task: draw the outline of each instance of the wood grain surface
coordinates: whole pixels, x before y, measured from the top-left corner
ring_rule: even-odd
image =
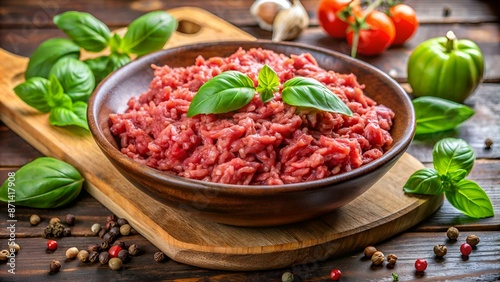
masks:
[[[198,220],[195,215],[178,212],[160,204],[137,189],[123,178],[100,152],[88,132],[77,128],[59,128],[48,125],[47,115],[38,113],[18,99],[11,89],[22,81],[22,73],[26,67],[27,59],[0,51],[0,59],[3,63],[1,73],[8,74],[0,77],[0,86],[7,91],[0,97],[0,117],[5,124],[45,155],[61,159],[73,165],[85,176],[87,191],[115,214],[128,219],[137,231],[176,261],[207,268],[231,270],[259,270],[283,267],[304,263],[311,259],[321,260],[353,251],[370,244],[374,244],[410,228],[434,212],[442,203],[443,197],[409,197],[402,192],[402,186],[411,173],[424,166],[418,161],[406,153],[390,172],[362,196],[346,206],[321,218],[293,225],[267,228],[239,228]],[[175,33],[165,48],[202,41],[232,39],[254,40],[253,37],[222,20],[200,9],[178,8],[170,11],[177,19],[192,22],[202,27],[194,35]]]

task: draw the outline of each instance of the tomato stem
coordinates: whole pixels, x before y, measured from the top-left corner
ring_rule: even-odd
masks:
[[[357,49],[359,42],[359,31],[366,28],[366,19],[369,14],[374,10],[381,5],[384,0],[377,0],[373,2],[365,9],[365,10],[362,17],[361,18],[355,17],[357,16],[353,14],[354,19],[354,23],[350,25],[354,32],[353,37],[353,41],[351,49],[351,57],[355,58],[357,54]]]

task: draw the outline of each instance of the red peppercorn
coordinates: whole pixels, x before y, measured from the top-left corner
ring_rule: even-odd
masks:
[[[47,248],[52,251],[54,251],[58,248],[58,244],[57,241],[53,240],[49,240],[48,242],[47,240]]]
[[[337,281],[341,278],[342,274],[340,270],[338,269],[332,269],[330,274],[331,280],[336,281]]]
[[[472,249],[471,245],[467,243],[463,243],[460,247],[460,250],[463,256],[469,256],[471,254],[472,250]]]
[[[122,250],[122,247],[117,245],[114,245],[109,248],[108,252],[111,258],[113,258],[118,257],[118,253]]]
[[[424,259],[417,259],[415,262],[415,267],[417,271],[422,272],[426,270],[427,266],[427,261]]]

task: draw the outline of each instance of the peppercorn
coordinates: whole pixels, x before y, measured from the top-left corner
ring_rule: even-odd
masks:
[[[103,251],[107,251],[109,247],[109,242],[105,241],[102,241],[100,245],[100,249]]]
[[[161,251],[157,251],[159,252],[155,252],[154,256],[154,260],[158,262],[162,262],[166,259],[166,255]]]
[[[110,215],[108,215],[107,218],[107,222],[112,221],[116,221],[118,218],[117,219],[116,215],[112,214]]]
[[[91,227],[91,233],[92,231],[93,235],[97,235],[100,232],[101,228],[101,227],[99,223],[94,223]]]
[[[61,263],[60,262],[56,260],[52,260],[50,263],[50,272],[53,273],[59,272],[59,271],[61,267]]]
[[[0,261],[7,261],[8,259],[8,255],[9,257],[10,253],[8,250],[3,250],[1,251],[0,252]]]
[[[135,244],[131,244],[128,249],[128,251],[131,256],[135,256],[139,254],[140,254],[140,250],[138,246]]]
[[[469,245],[473,247],[477,245],[480,241],[480,238],[478,236],[474,235],[469,235],[468,237],[467,235],[466,241]]]
[[[63,233],[62,233],[64,237],[68,237],[71,236],[71,228],[64,228],[63,231]]]
[[[58,247],[58,245],[57,241],[53,240],[49,240],[48,242],[47,240],[47,249],[51,251],[55,251]]]
[[[108,262],[108,264],[111,269],[116,271],[117,270],[121,269],[123,264],[122,260],[118,258],[111,258]]]
[[[116,235],[111,234],[113,233],[108,232],[103,236],[103,240],[107,242],[109,243],[107,244],[112,244],[116,239]]]
[[[16,254],[18,253],[21,248],[17,243],[13,243],[15,244],[10,245],[10,251],[15,253]]]
[[[90,254],[89,253],[89,252],[85,250],[81,250],[81,252],[80,250],[77,256],[78,258],[81,262],[87,262]]]
[[[387,256],[387,260],[388,264],[394,265],[395,264],[396,264],[398,257],[394,254],[390,254]]]
[[[434,246],[434,252],[437,257],[442,257],[446,255],[447,253],[447,247],[445,245],[441,244],[438,244]]]
[[[118,252],[122,250],[122,247],[115,245],[109,248],[108,252],[111,258],[112,257],[118,257]]]
[[[106,251],[104,251],[99,254],[99,262],[103,265],[108,263],[110,257],[108,252]]]
[[[459,230],[457,228],[453,227],[449,227],[447,231],[447,237],[451,240],[456,240],[458,238],[459,234]]]
[[[118,252],[118,256],[117,257],[121,259],[124,263],[128,262],[130,260],[130,256],[128,251],[123,249]]]
[[[87,248],[87,252],[92,253],[92,252],[96,252],[100,250],[100,246],[96,244],[89,244]]]
[[[131,226],[128,224],[123,224],[125,225],[121,225],[119,231],[120,229],[120,234],[124,236],[125,236],[129,235],[131,230]]]
[[[116,227],[118,227],[118,223],[115,221],[108,221],[105,226],[106,226],[107,231],[108,230],[111,230],[111,228]]]
[[[493,144],[493,139],[489,138],[486,138],[484,142],[484,149],[488,150],[492,148],[491,147]]]
[[[66,219],[66,223],[70,226],[74,225],[75,221],[75,216],[72,214],[67,214],[65,218]]]
[[[101,229],[98,234],[99,237],[102,238],[103,238],[103,237],[107,232],[107,230],[105,229]]]
[[[467,257],[471,254],[472,250],[472,246],[471,245],[467,243],[462,243],[464,244],[461,244],[460,248],[460,252],[461,252],[463,256]]]
[[[55,217],[54,217],[49,220],[49,224],[52,224],[53,225],[57,223],[61,223],[61,220],[59,218]]]
[[[58,238],[63,236],[63,233],[65,226],[56,220],[52,220],[52,223],[48,223],[50,224],[44,229],[43,236],[45,238],[54,237]]]
[[[41,218],[36,214],[34,214],[30,216],[30,224],[33,226],[35,226],[39,224],[41,220]]]
[[[373,265],[380,265],[384,263],[385,257],[383,253],[379,251],[377,251],[372,255],[371,260]]]
[[[364,249],[364,254],[367,258],[371,258],[376,251],[377,253],[377,249],[376,248],[372,246],[369,246]]]
[[[122,248],[123,249],[125,249],[126,246],[124,241],[118,240],[117,240],[111,245],[116,246],[118,246]]]
[[[70,247],[72,248],[67,249],[66,254],[66,258],[71,259],[72,259],[76,258],[79,252],[78,248],[74,247]]]
[[[108,233],[110,233],[116,237],[120,235],[121,235],[120,232],[120,228],[117,226],[115,226],[111,228],[110,229]]]
[[[115,221],[117,221],[118,226],[120,226],[120,227],[126,224],[128,224],[128,221],[124,218],[119,218]]]
[[[99,253],[96,251],[94,251],[90,253],[88,260],[92,263],[93,263],[98,260],[99,256]]]
[[[290,282],[294,281],[294,276],[291,272],[287,271],[282,274],[282,282]]]

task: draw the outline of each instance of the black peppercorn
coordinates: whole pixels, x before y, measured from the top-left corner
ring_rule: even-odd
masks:
[[[114,235],[110,232],[109,232],[105,234],[104,233],[103,240],[105,241],[109,244],[112,244],[116,239],[116,235]]]
[[[105,229],[101,229],[98,234],[99,237],[102,238],[103,238],[104,234],[106,234],[108,231]]]
[[[112,221],[116,221],[117,219],[116,215],[112,214],[110,215],[108,215],[107,218],[107,222]]]
[[[118,258],[119,258],[125,263],[129,261],[130,260],[130,256],[128,251],[123,249],[118,252]]]
[[[106,251],[104,251],[99,254],[99,262],[102,264],[107,264],[109,260],[109,253]]]
[[[99,256],[99,253],[96,251],[94,251],[90,253],[88,260],[92,263],[93,263],[98,260]]]
[[[75,216],[72,214],[67,214],[65,218],[66,219],[66,223],[70,226],[74,225],[75,221]]]
[[[125,224],[128,224],[128,221],[124,218],[118,218],[117,221],[118,226],[121,226]]]
[[[100,250],[100,246],[97,244],[89,244],[88,248],[87,246],[87,251],[90,253],[94,252],[98,252]]]
[[[154,260],[158,262],[162,262],[165,261],[166,257],[166,255],[161,251],[159,251],[154,254]]]
[[[115,221],[108,221],[105,226],[105,227],[107,230],[111,230],[111,228],[116,227],[118,227],[118,223]]]
[[[140,254],[140,250],[138,246],[135,244],[131,244],[128,249],[128,251],[131,256],[135,256]]]
[[[120,228],[117,226],[115,226],[111,228],[108,233],[110,233],[115,236],[117,236],[121,235],[120,232]]]
[[[50,263],[50,272],[53,273],[59,272],[59,271],[61,267],[61,263],[60,262],[56,260],[52,260]]]
[[[63,235],[64,237],[68,237],[71,236],[71,228],[64,228],[63,231]]]
[[[102,251],[107,251],[110,245],[109,242],[105,241],[102,241],[100,245],[101,252]]]
[[[119,246],[123,249],[127,248],[126,247],[125,242],[120,240],[117,240],[111,245],[115,246]]]

